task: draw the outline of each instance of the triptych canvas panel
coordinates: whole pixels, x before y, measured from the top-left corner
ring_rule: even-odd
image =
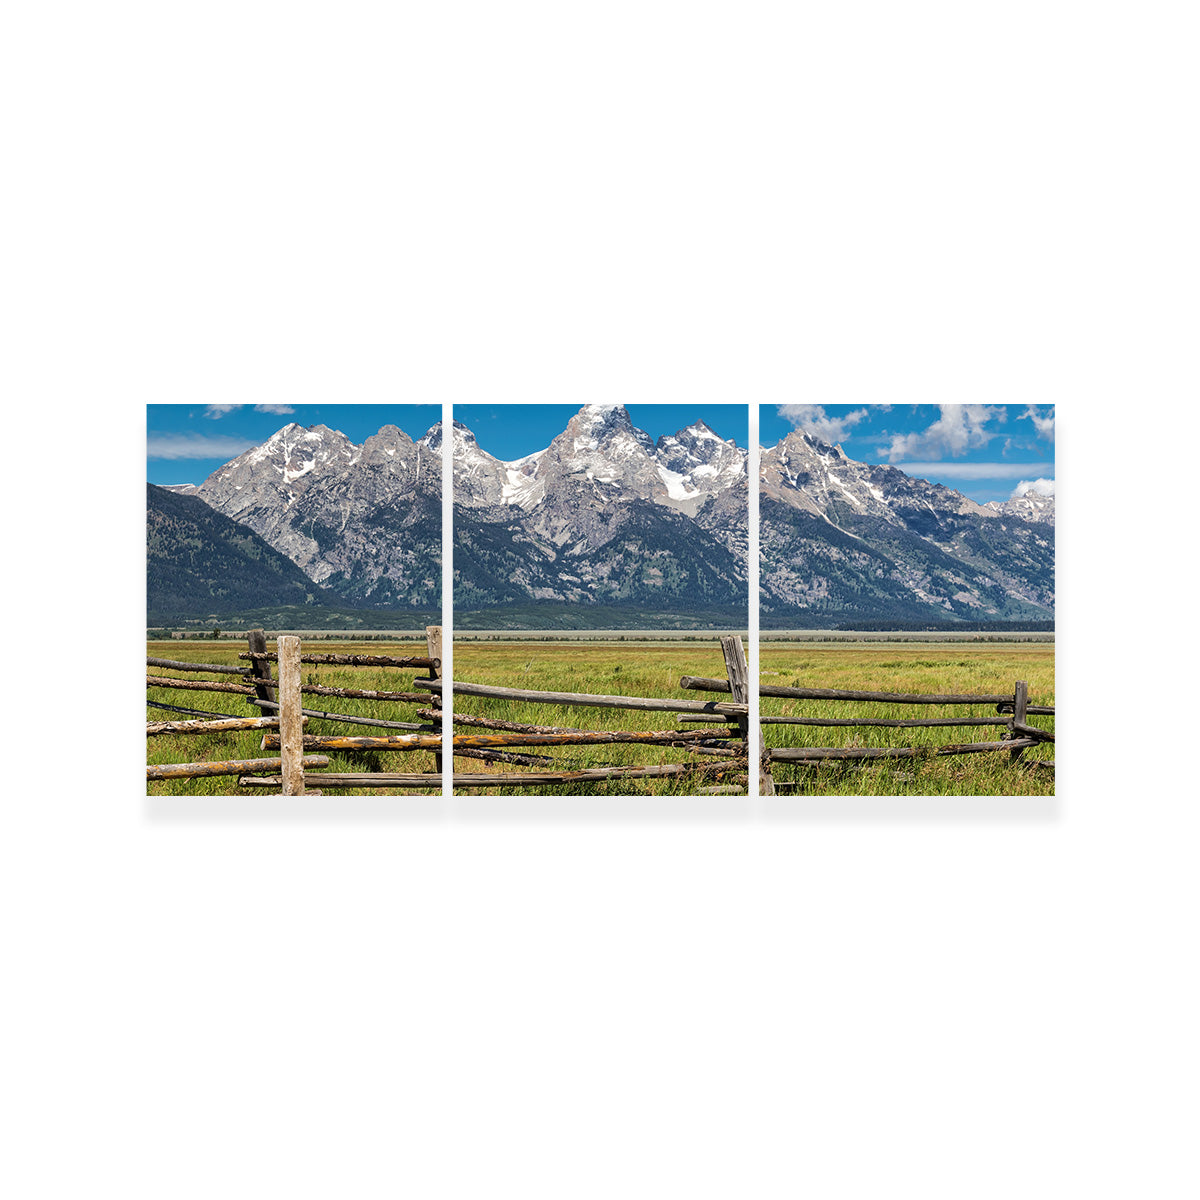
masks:
[[[1050,795],[1054,787],[1054,409],[1023,406],[676,404],[155,405],[147,408],[147,775],[150,794],[495,795]]]

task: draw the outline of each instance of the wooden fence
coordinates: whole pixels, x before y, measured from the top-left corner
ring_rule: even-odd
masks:
[[[300,638],[280,636],[276,652],[268,652],[263,630],[250,633],[245,667],[147,658],[148,668],[239,677],[238,681],[185,679],[148,673],[147,687],[234,694],[272,715],[236,718],[156,702],[154,706],[199,719],[148,723],[147,735],[263,730],[262,749],[277,757],[148,766],[147,781],[236,774],[240,787],[277,789],[286,795],[315,794],[312,788],[440,789],[444,746],[440,730],[442,695],[440,627],[427,629],[428,655],[419,657],[301,653]],[[505,787],[520,789],[632,779],[679,778],[695,784],[698,793],[745,792],[749,721],[747,664],[740,637],[721,638],[730,702],[532,691],[453,682],[454,696],[517,699],[524,703],[659,712],[665,716],[712,717],[725,729],[630,731],[594,730],[504,722],[463,711],[453,712],[454,727],[475,730],[451,736],[451,755],[504,765],[503,772],[453,772],[453,786],[462,789]],[[521,751],[619,743],[685,751],[685,762],[563,769],[548,759]],[[414,679],[412,692],[353,689],[301,682],[300,663],[372,667],[424,668],[428,675]],[[420,705],[414,714],[424,721],[390,721],[304,707],[305,696],[356,698]],[[376,770],[379,753],[433,753],[434,772]],[[366,735],[305,733],[311,719],[403,731]],[[329,771],[330,753],[365,755],[372,770]]]
[[[1018,680],[1010,694],[921,694],[759,685],[759,697],[779,697],[788,699],[942,706],[949,705],[990,705],[998,715],[902,719],[870,717],[825,718],[793,716],[760,716],[759,725],[787,725],[817,727],[931,728],[938,727],[999,727],[1006,731],[1000,740],[951,743],[934,746],[842,747],[789,746],[767,748],[764,737],[760,761],[760,794],[774,794],[777,787],[770,768],[773,762],[810,765],[833,761],[850,762],[1006,752],[1013,763],[1019,759],[1024,750],[1044,742],[1054,743],[1054,733],[1031,724],[1029,718],[1035,715],[1055,715],[1054,707],[1029,704],[1027,681]],[[684,677],[681,687],[714,692],[728,690],[724,680]],[[1037,766],[1054,769],[1054,760],[1032,760]]]
[[[551,787],[633,779],[672,778],[692,786],[694,794],[739,793],[746,792],[749,729],[748,674],[744,648],[738,635],[720,638],[727,672],[726,690],[731,692],[730,702],[700,701],[680,698],[537,691],[455,681],[450,685],[455,699],[452,716],[454,727],[488,731],[452,736],[452,755],[493,759],[512,767],[531,768],[491,773],[454,771],[453,786],[458,789]],[[724,730],[681,730],[673,726],[651,731],[593,730],[502,721],[464,710],[458,698],[500,699],[528,704],[662,713],[665,718],[681,714],[711,717]],[[688,759],[682,762],[566,769],[542,758],[520,753],[525,749],[622,744],[686,751]],[[440,680],[416,684],[440,695],[446,686]]]
[[[148,781],[236,774],[240,787],[280,789],[284,795],[313,794],[312,787],[440,790],[443,770],[441,628],[428,627],[426,656],[302,654],[299,637],[280,636],[276,652],[268,652],[263,630],[250,632],[244,667],[147,658],[148,669],[239,676],[239,682],[147,674],[147,687],[241,695],[259,714],[240,718],[156,702],[152,706],[194,718],[147,723],[147,735],[263,731],[262,750],[277,756],[147,766]],[[491,772],[452,772],[455,789],[530,788],[671,777],[694,784],[694,794],[745,792],[751,760],[748,671],[741,638],[732,635],[720,638],[727,678],[682,676],[680,689],[729,694],[729,701],[534,691],[454,681],[450,685],[454,697],[514,700],[529,704],[656,712],[708,728],[641,731],[597,730],[501,721],[455,707],[450,717],[456,731],[450,739],[451,755],[499,764],[508,769]],[[1054,707],[1030,704],[1026,681],[1016,681],[1012,692],[993,694],[926,694],[760,686],[759,697],[935,706],[993,706],[993,715],[926,718],[760,716],[759,726],[915,728],[991,727],[1005,730],[998,740],[919,746],[765,747],[758,754],[759,793],[775,794],[772,763],[807,765],[1003,752],[1015,763],[1027,748],[1054,741],[1054,733],[1031,723],[1032,716],[1054,715]],[[630,743],[687,752],[686,762],[566,769],[528,750]],[[413,679],[413,691],[353,689],[301,682],[300,664],[424,669],[428,675]],[[304,707],[304,696],[362,699],[417,706],[416,721],[395,721]],[[380,752],[433,754],[433,771],[386,771],[376,768]],[[370,735],[304,733],[310,719],[397,731]],[[330,753],[369,755],[366,771],[328,771]],[[1053,769],[1054,760],[1034,759],[1037,766]]]
[[[147,781],[229,775],[238,775],[239,786],[279,789],[288,796],[305,792],[305,774],[330,766],[327,754],[307,753],[315,739],[304,734],[304,726],[312,719],[352,725],[410,731],[427,738],[425,743],[403,748],[433,752],[433,771],[411,771],[403,783],[394,781],[389,786],[441,790],[440,699],[425,692],[332,687],[301,680],[301,664],[426,670],[428,676],[420,682],[435,682],[441,677],[441,627],[426,628],[427,655],[419,656],[360,655],[301,653],[300,638],[281,635],[275,652],[268,651],[265,633],[261,629],[249,632],[247,650],[239,655],[247,666],[197,663],[147,657],[147,688],[240,695],[259,715],[237,718],[155,701],[150,706],[197,719],[148,722],[147,736],[263,730],[263,751],[278,751],[276,757],[147,766]],[[395,721],[303,706],[305,696],[368,700],[420,706],[415,714],[424,721]],[[149,673],[153,670],[238,676],[239,682],[188,679]],[[328,786],[363,786],[339,783],[329,774]],[[272,676],[271,664],[277,664],[278,675]],[[433,734],[437,745],[427,741]]]

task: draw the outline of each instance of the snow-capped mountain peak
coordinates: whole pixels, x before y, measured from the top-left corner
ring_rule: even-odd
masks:
[[[515,505],[527,511],[542,504],[577,504],[585,494],[601,505],[641,499],[694,514],[711,495],[745,480],[746,453],[720,437],[701,421],[657,441],[635,426],[623,405],[588,404],[582,407],[545,449],[509,462],[498,460],[479,448],[471,432],[463,427],[461,438],[455,442],[455,502],[475,506],[494,504]]]

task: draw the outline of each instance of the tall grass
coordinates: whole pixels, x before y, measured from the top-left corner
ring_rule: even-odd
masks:
[[[833,644],[780,645],[767,642],[760,649],[760,682],[767,685],[919,693],[1011,693],[1017,679],[1028,681],[1030,705],[1054,706],[1054,645],[1027,643],[971,645],[899,644],[848,646]],[[777,783],[797,785],[795,790],[810,794],[885,795],[1048,795],[1054,792],[1054,772],[1032,764],[1054,758],[1054,743],[1028,748],[1015,763],[1007,752],[920,758],[867,763],[772,764],[772,774]],[[908,746],[931,749],[946,744],[1002,740],[1003,727],[940,727],[925,729],[765,725],[762,734],[767,747]],[[831,719],[857,717],[896,719],[999,717],[992,705],[925,705],[762,698],[759,714]],[[1054,716],[1034,716],[1029,722],[1053,733]]]

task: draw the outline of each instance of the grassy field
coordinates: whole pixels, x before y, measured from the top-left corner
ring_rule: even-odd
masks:
[[[278,757],[278,751],[261,750],[262,731],[213,734],[165,734],[148,737],[148,765],[255,758]],[[324,664],[302,664],[302,682],[360,690],[413,691],[413,680],[424,671],[386,667],[355,667]],[[186,662],[244,665],[236,656],[247,648],[245,641],[169,641],[147,641],[147,656]],[[275,715],[248,704],[242,695],[151,687],[146,699],[227,716]],[[329,753],[329,771],[433,771],[433,754],[419,751],[400,753]],[[302,699],[305,708],[394,721],[416,721],[419,704],[307,695]],[[205,795],[256,794],[264,789],[240,788],[235,776],[153,782],[147,785],[150,795]],[[314,647],[302,644],[302,652],[313,649],[320,653],[388,655],[393,656],[426,655],[424,636],[417,640],[388,642],[322,641]],[[340,735],[385,735],[404,731],[350,725],[310,718],[305,727],[305,734]],[[236,676],[146,668],[149,674],[195,680],[218,680],[240,684],[245,681]],[[147,706],[147,721],[203,719]],[[391,789],[322,789],[328,795],[390,794]],[[412,789],[400,789],[398,794],[422,794]],[[268,641],[268,650],[275,650],[275,641]]]
[[[457,680],[519,689],[697,700],[718,699],[709,693],[683,692],[678,685],[682,674],[725,677],[725,667],[716,633],[704,642],[679,644],[673,641],[624,643],[611,641],[555,643],[455,641],[454,674]],[[699,728],[678,723],[672,713],[560,706],[478,697],[456,696],[455,712],[526,724],[596,730],[646,731]],[[630,744],[604,744],[579,747],[530,748],[527,753],[549,757],[545,769],[566,770],[605,766],[633,766],[701,761],[716,769],[724,760],[657,746]],[[693,794],[698,787],[726,785],[745,790],[744,774],[739,780],[629,779],[531,789],[539,794]],[[503,765],[459,756],[455,761],[455,772],[513,772],[514,785],[496,789],[471,789],[470,794],[521,794],[520,772],[538,768]]]
[[[764,642],[759,653],[762,685],[921,693],[1009,693],[1019,678],[1029,682],[1029,704],[1054,706],[1054,645],[1039,643],[985,644],[785,644]],[[1053,743],[1026,750],[1015,764],[1006,752],[903,760],[866,765],[774,763],[772,773],[777,783],[795,784],[798,792],[826,795],[1046,795],[1054,792],[1054,772],[1029,765],[1037,759],[1054,759]],[[952,743],[996,741],[1005,733],[1002,727],[940,727],[925,729],[767,725],[762,728],[767,746],[902,746],[931,747]],[[992,706],[939,706],[762,698],[760,715],[820,718],[865,717],[895,719],[999,716]],[[1030,723],[1053,732],[1053,716],[1034,716]]]

